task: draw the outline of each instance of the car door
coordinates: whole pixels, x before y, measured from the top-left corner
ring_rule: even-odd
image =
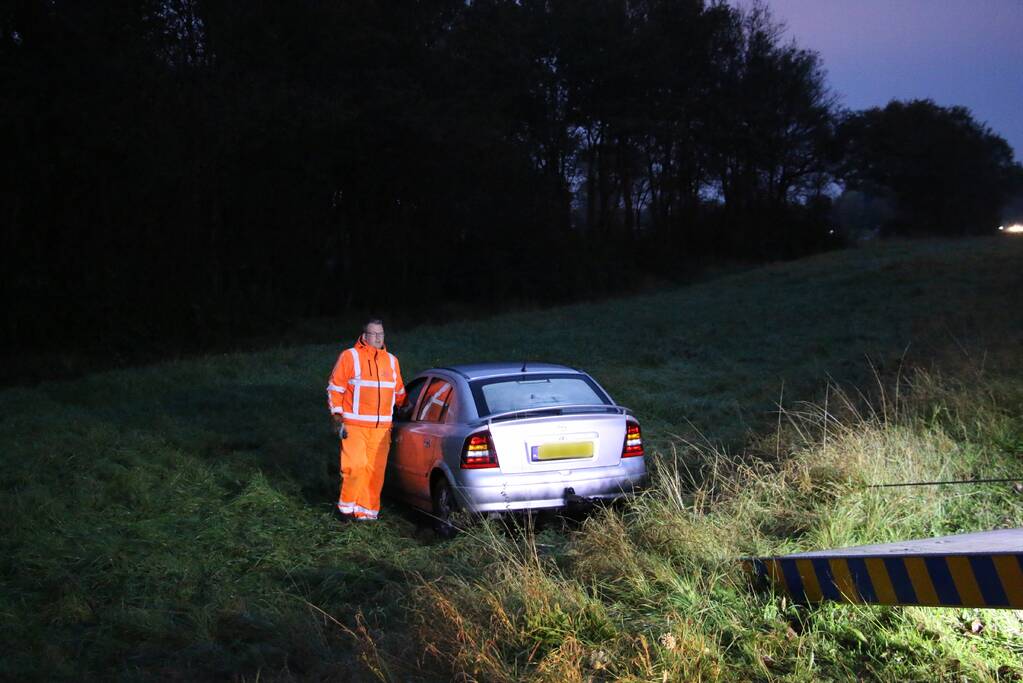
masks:
[[[452,381],[440,376],[432,376],[423,392],[405,437],[409,444],[409,457],[403,461],[403,468],[399,475],[402,479],[402,486],[426,504],[430,501],[429,476],[435,463],[442,458],[442,444],[446,432],[445,424],[453,390]]]
[[[385,482],[389,489],[398,493],[403,497],[414,498],[414,493],[407,488],[407,478],[404,473],[411,468],[411,461],[415,458],[417,437],[412,428],[416,425],[413,420],[417,409],[420,396],[429,378],[420,377],[415,379],[406,386],[407,400],[404,406],[395,409],[392,426],[392,442],[387,464]]]

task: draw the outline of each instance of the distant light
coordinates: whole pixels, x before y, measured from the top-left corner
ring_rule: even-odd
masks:
[[[1018,223],[1007,226],[1000,226],[999,230],[1007,233],[1018,234],[1023,234],[1023,224]]]

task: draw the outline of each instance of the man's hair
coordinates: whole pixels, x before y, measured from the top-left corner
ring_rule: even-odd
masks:
[[[366,332],[370,324],[376,324],[382,326],[384,326],[383,320],[381,318],[373,317],[366,321],[366,322],[363,326],[363,332]]]

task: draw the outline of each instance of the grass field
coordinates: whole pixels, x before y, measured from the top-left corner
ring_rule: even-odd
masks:
[[[1023,525],[1023,497],[1005,485],[879,491],[864,484],[918,477],[1023,476],[1023,306],[1023,240],[989,239],[960,242],[895,243],[826,254],[652,295],[499,316],[469,323],[389,331],[388,345],[400,356],[406,377],[433,365],[512,358],[561,362],[586,369],[641,419],[657,472],[653,489],[633,505],[531,533],[481,526],[451,542],[439,542],[415,514],[389,503],[378,525],[340,528],[329,513],[336,496],[336,441],[329,432],[323,386],[336,354],[356,333],[340,329],[338,345],[296,347],[162,364],[0,392],[0,568],[0,678],[447,680],[462,672],[479,680],[847,679],[1004,679],[1023,675],[1023,623],[1016,612],[828,607],[809,610],[748,590],[733,561],[737,555],[890,540],[908,536]]]

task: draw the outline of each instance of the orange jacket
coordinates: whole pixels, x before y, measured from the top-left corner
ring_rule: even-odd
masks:
[[[328,404],[332,414],[341,414],[345,424],[357,426],[387,428],[391,427],[392,413],[395,405],[401,406],[406,402],[406,396],[397,358],[385,350],[369,346],[361,335],[354,347],[347,349],[341,353],[331,374],[327,388]]]

